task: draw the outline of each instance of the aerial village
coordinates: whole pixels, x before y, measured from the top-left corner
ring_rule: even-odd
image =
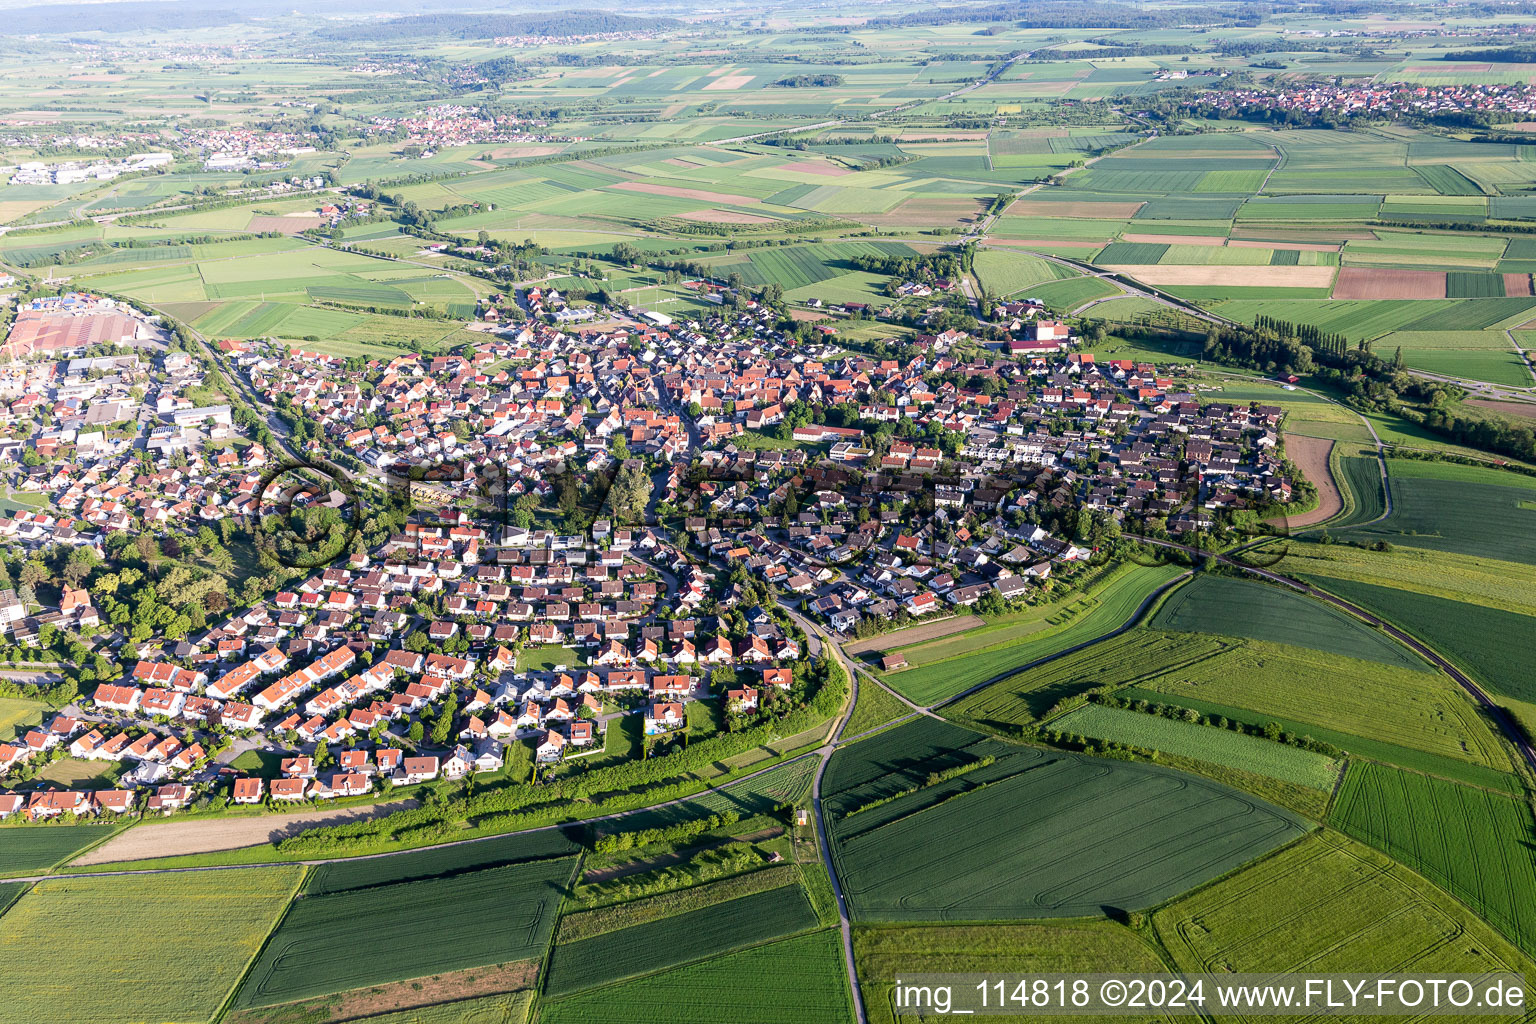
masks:
[[[123,595],[151,583],[127,568],[94,592],[73,572],[50,608],[29,585],[0,592],[0,642],[18,647],[75,638],[111,669],[50,718],[0,747],[0,815],[39,819],[371,799],[424,783],[502,771],[514,745],[543,772],[578,770],[583,758],[613,756],[608,731],[638,723],[643,757],[683,742],[705,707],[726,729],[772,720],[803,704],[821,642],[812,621],[835,642],[974,607],[998,609],[1070,587],[1093,563],[1096,537],[1077,518],[1181,535],[1237,510],[1289,500],[1293,484],[1278,448],[1280,408],[1204,402],[1146,364],[1099,360],[1033,301],[999,303],[991,314],[1007,335],[983,355],[963,331],[912,335],[881,358],[841,347],[833,327],[798,341],[752,300],[695,321],[607,308],[577,327],[559,324],[537,288],[485,301],[478,340],[446,354],[349,359],[263,341],[188,341],[139,308],[76,292],[24,304],[5,340],[0,395],[8,410],[0,455],[6,489],[29,503],[0,517],[0,536],[13,550],[91,563],[133,545],[148,559],[197,551],[217,563],[274,518],[346,511],[337,489],[307,487],[290,507],[274,508],[273,471],[299,462],[342,469],[374,501],[403,481],[411,502],[382,534],[357,533],[323,563],[264,554],[264,570],[228,595],[178,566],[175,587],[202,587],[196,615],[149,614]],[[40,767],[64,759],[102,763],[117,781],[109,790],[32,784]],[[232,767],[249,750],[279,766],[268,778]]]

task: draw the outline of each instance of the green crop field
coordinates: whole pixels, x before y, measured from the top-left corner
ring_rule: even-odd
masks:
[[[1387,766],[1365,763],[1349,767],[1330,817],[1331,824],[1393,856],[1459,898],[1529,953],[1536,945],[1536,921],[1528,911],[1536,897],[1536,857],[1532,856],[1536,822],[1526,801]]]
[[[1232,319],[1251,322],[1256,316],[1266,316],[1299,324],[1311,324],[1327,332],[1342,334],[1351,341],[1374,338],[1396,331],[1470,331],[1518,323],[1536,308],[1536,298],[1502,298],[1498,299],[1449,299],[1293,300],[1289,301],[1237,300],[1219,303],[1214,311]]]
[[[1506,771],[1393,743],[1271,714],[1174,693],[1135,686],[1124,688],[1116,694],[1123,699],[1188,708],[1211,720],[1223,718],[1261,728],[1273,723],[1283,731],[1332,744],[1356,758],[1363,757],[1408,768],[1477,786],[1515,793],[1521,789],[1518,780]]]
[[[1529,615],[1536,615],[1536,566],[1525,564],[1420,548],[1397,547],[1384,551],[1374,551],[1348,544],[1293,543],[1286,549],[1290,572],[1306,575],[1333,577],[1390,588],[1409,589],[1425,595]]]
[[[1034,669],[997,682],[955,703],[948,710],[958,719],[1007,733],[1044,715],[1059,702],[1099,686],[1135,684],[1149,677],[1186,671],[1227,650],[1231,643],[1214,637],[1156,632],[1136,628],[1119,636],[1099,642]]]
[[[1524,666],[1525,655],[1536,642],[1536,617],[1395,588],[1324,576],[1310,578],[1311,582],[1386,618],[1431,646],[1435,650],[1470,672],[1476,679],[1496,691],[1521,700],[1536,700],[1536,683]]]
[[[56,824],[26,827],[18,826],[0,828],[0,875],[22,875],[44,872],[70,859],[85,849],[102,841],[117,831],[117,827],[109,825],[88,825]]]
[[[0,916],[30,888],[30,883],[16,882],[0,882]]]
[[[1339,476],[1344,487],[1348,490],[1352,504],[1347,514],[1329,525],[1335,528],[1370,523],[1382,517],[1386,511],[1386,499],[1380,461],[1374,457],[1362,456],[1344,456],[1339,459],[1340,467]]]
[[[1051,721],[1050,726],[1059,731],[1190,757],[1314,788],[1331,789],[1338,776],[1339,763],[1331,758],[1282,744],[1221,729],[1100,705],[1087,705]]]
[[[1025,253],[1010,252],[1006,250],[988,249],[978,253],[975,259],[975,273],[979,281],[988,292],[999,297],[1012,295],[1049,282],[1079,276],[1076,272],[1059,264]]]
[[[556,828],[538,832],[490,839],[451,847],[410,852],[379,858],[335,861],[317,866],[307,877],[304,888],[306,897],[394,883],[452,875],[493,866],[571,856],[580,850],[580,845]]]
[[[743,897],[799,883],[799,872],[793,864],[783,864],[651,896],[608,904],[584,911],[566,911],[562,916],[556,940],[558,944],[567,944],[717,905]]]
[[[1084,277],[1053,282],[1032,288],[1029,296],[1037,299],[1054,309],[1070,311],[1096,299],[1105,298],[1119,293],[1119,289],[1098,277]]]
[[[861,921],[1011,920],[1100,914],[1105,905],[1131,909],[1153,905],[1252,859],[1302,833],[1303,827],[1291,814],[1221,785],[1153,766],[1054,753],[986,740],[971,743],[959,756],[951,750],[918,760],[916,753],[925,742],[954,742],[953,735],[923,725],[899,727],[833,755],[852,763],[828,774],[835,791],[823,790],[835,863],[852,916]],[[967,757],[993,756],[993,763],[901,796],[909,781],[966,762]],[[914,750],[899,768],[882,759],[887,750]],[[872,809],[849,814],[873,800],[886,800]],[[1008,838],[1029,835],[1028,844]]]
[[[844,1024],[852,1014],[851,999],[838,933],[831,929],[753,947],[628,982],[545,1003],[540,1013],[540,1024],[717,1024],[722,1021],[784,1020],[804,1024]]]
[[[1195,660],[1186,656],[1184,644],[1147,649],[1147,654],[1162,653],[1162,659],[1150,657],[1133,666],[1134,686],[1170,694],[1201,699],[1383,741],[1445,757],[1505,770],[1508,760],[1478,710],[1451,679],[1437,672],[1423,672],[1329,655],[1309,649],[1248,640]],[[1205,645],[1209,638],[1184,634],[1191,645]]]
[[[632,977],[650,973],[816,927],[819,920],[799,885],[788,885],[554,947],[551,955],[545,986],[546,993],[553,998]]]
[[[472,871],[452,876],[307,897],[296,902],[268,943],[236,998],[237,1007],[260,1006],[452,970],[538,957],[546,947],[560,901],[574,871],[575,859],[565,858]],[[422,907],[432,907],[432,928],[422,928]],[[373,955],[360,959],[358,949],[373,949]]]
[[[1153,592],[1182,574],[1177,566],[1136,567],[1116,575],[1102,588],[1092,592],[1092,600],[1048,628],[1023,628],[1023,643],[1009,631],[996,635],[983,629],[974,636],[937,640],[945,657],[930,662],[921,648],[907,649],[909,659],[915,652],[921,665],[885,676],[887,683],[909,699],[925,705],[940,701],[1038,659],[1051,657],[1079,644],[1102,637],[1130,621]],[[965,653],[970,644],[985,644]]]
[[[1349,530],[1351,540],[1386,540],[1392,544],[1439,550],[1536,565],[1536,516],[1519,504],[1532,493],[1525,478],[1492,470],[1459,475],[1454,479],[1432,477],[1409,460],[1395,460],[1389,465],[1393,506],[1392,514],[1378,523]]]
[[[1167,244],[1137,242],[1115,242],[1103,249],[1094,260],[1101,265],[1139,265],[1158,264],[1169,249]]]
[[[0,918],[0,985],[6,993],[0,1019],[10,1024],[32,1021],[69,1020],[127,1024],[144,1020],[197,1022],[212,1020],[292,898],[303,871],[299,867],[274,867],[185,874],[51,879],[38,883]],[[67,951],[68,970],[61,970],[61,951]]]
[[[854,929],[855,958],[868,1018],[875,1024],[895,1024],[912,1018],[895,1013],[893,989],[895,978],[920,974],[971,973],[1028,975],[1039,972],[1093,973],[1105,972],[1156,973],[1164,969],[1153,949],[1127,928],[1107,921],[1067,921],[1039,924],[861,926]],[[1135,1015],[1123,1017],[1105,1016],[1104,1021],[1168,1020],[1164,1017]]]
[[[1151,628],[1169,631],[1222,634],[1310,648],[1327,653],[1429,672],[1430,668],[1423,660],[1395,641],[1348,614],[1299,593],[1276,586],[1229,577],[1202,575],[1170,594],[1149,622]]]
[[[1325,832],[1302,841],[1261,862],[1154,913],[1152,922],[1157,936],[1182,972],[1393,972],[1410,965],[1429,974],[1530,970],[1530,960],[1448,896],[1387,858],[1339,835]]]

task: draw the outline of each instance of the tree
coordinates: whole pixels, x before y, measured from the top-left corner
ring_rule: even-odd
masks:
[[[40,583],[49,579],[50,574],[45,564],[36,559],[30,559],[22,567],[19,578],[20,586],[28,590],[33,590]]]
[[[329,766],[331,760],[327,742],[323,739],[317,743],[313,756],[315,764],[317,768],[324,768]]]

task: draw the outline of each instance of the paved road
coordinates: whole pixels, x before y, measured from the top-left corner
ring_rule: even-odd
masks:
[[[830,741],[819,750],[821,759],[813,783],[812,796],[816,827],[824,864],[834,892],[844,950],[846,968],[858,1024],[867,1024],[867,1018],[858,979],[852,943],[851,923],[847,910],[846,902],[832,858],[821,793],[823,778],[831,758],[851,717],[858,696],[858,679],[832,638],[808,620],[796,616],[803,626],[811,626],[806,635],[819,635],[848,676],[850,689],[848,700],[830,735]]]

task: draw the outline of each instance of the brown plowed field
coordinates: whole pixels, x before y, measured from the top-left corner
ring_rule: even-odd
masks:
[[[984,625],[984,619],[974,615],[966,615],[896,630],[890,633],[853,642],[844,647],[845,653],[854,654],[870,650],[887,650],[940,638],[969,630]]]
[[[86,865],[213,852],[251,846],[295,834],[308,828],[374,817],[417,806],[415,799],[357,806],[352,808],[315,810],[244,817],[218,818],[136,826],[116,835],[107,842],[89,851],[73,864]]]
[[[1332,440],[1285,433],[1286,455],[1318,489],[1319,505],[1313,510],[1296,516],[1272,521],[1283,522],[1291,529],[1315,525],[1337,514],[1343,507],[1341,495],[1329,469],[1329,457],[1335,442]]]
[[[1468,399],[1466,404],[1489,410],[1506,416],[1529,419],[1536,419],[1536,403],[1529,403],[1510,401],[1500,401],[1481,399]]]
[[[1445,272],[1349,267],[1341,269],[1332,293],[1333,299],[1425,299],[1446,297],[1446,277]]]
[[[296,234],[305,230],[318,228],[326,222],[320,215],[256,215],[251,218],[246,230],[252,232],[265,232],[274,231],[291,234]]]
[[[1510,297],[1518,297],[1529,296],[1533,295],[1531,275],[1522,273],[1503,273],[1505,296]]]
[[[1175,235],[1144,233],[1127,233],[1122,236],[1123,241],[1134,242],[1141,242],[1157,244],[1178,244],[1214,247],[1221,247],[1227,239],[1221,236]]]

